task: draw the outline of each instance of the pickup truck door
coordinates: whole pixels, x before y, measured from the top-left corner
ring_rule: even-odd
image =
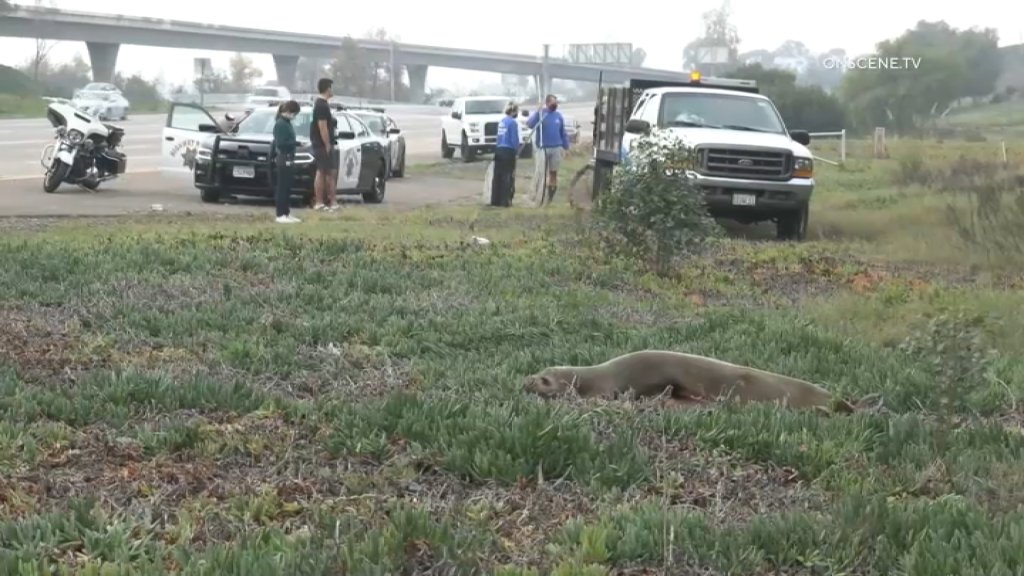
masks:
[[[464,100],[458,99],[453,103],[452,108],[449,114],[442,118],[442,126],[449,145],[458,145],[461,141],[461,115],[464,111]],[[452,114],[460,115],[460,118],[453,118]]]
[[[202,107],[194,104],[173,103],[169,112],[162,132],[160,169],[162,174],[178,180],[187,180],[191,179],[195,159],[200,143],[213,140],[215,134],[223,133],[222,129],[209,113]]]

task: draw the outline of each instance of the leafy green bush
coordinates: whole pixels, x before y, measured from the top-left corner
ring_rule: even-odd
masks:
[[[595,223],[604,248],[611,254],[642,260],[659,275],[667,275],[675,259],[690,252],[710,238],[720,235],[721,230],[707,212],[701,191],[687,175],[687,169],[693,165],[693,151],[667,131],[654,131],[651,136],[639,140],[629,158],[614,172],[610,189],[599,197],[594,209]]]

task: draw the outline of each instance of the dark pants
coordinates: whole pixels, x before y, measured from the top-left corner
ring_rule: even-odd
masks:
[[[275,197],[276,213],[277,217],[290,215],[290,209],[291,191],[294,180],[294,167],[291,163],[291,159],[286,160],[279,156],[275,166],[276,170]]]
[[[491,205],[506,207],[511,206],[514,182],[514,172],[516,164],[516,149],[501,147],[495,150],[491,198]]]

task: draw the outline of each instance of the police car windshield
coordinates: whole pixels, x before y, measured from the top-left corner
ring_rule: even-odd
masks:
[[[469,115],[484,114],[503,114],[507,101],[499,99],[493,99],[491,100],[467,100],[465,103],[465,114]]]
[[[701,127],[777,133],[785,133],[782,122],[771,103],[767,100],[739,95],[688,93],[667,93],[663,95],[659,125],[663,127]]]
[[[248,117],[240,123],[237,130],[237,134],[242,135],[266,135],[273,134],[273,130],[276,119],[277,107],[268,107],[268,108],[255,111]],[[301,111],[292,121],[293,126],[298,137],[303,137],[309,134],[309,126],[311,122],[311,111],[307,109]]]

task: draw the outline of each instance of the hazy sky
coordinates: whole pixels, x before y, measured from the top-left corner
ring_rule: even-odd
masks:
[[[636,16],[630,16],[621,2],[594,9],[598,2],[521,0],[514,2],[440,2],[417,0],[394,0],[364,4],[349,1],[267,2],[257,9],[252,1],[222,0],[53,0],[57,8],[164,18],[318,34],[363,36],[370,28],[384,27],[401,40],[410,43],[524,53],[541,54],[543,43],[551,43],[554,56],[561,52],[563,44],[597,42],[629,42],[648,51],[647,66],[680,70],[682,46],[702,33],[702,13],[719,5],[719,0],[690,0],[686,2],[644,2]],[[823,2],[812,0],[731,0],[733,20],[739,31],[742,51],[759,48],[773,49],[787,39],[800,39],[815,53],[841,46],[851,53],[870,52],[877,41],[897,36],[920,20],[944,20],[956,28],[991,27],[998,29],[1002,45],[1024,43],[1024,4],[1003,0],[973,0],[969,2],[899,2],[876,0],[853,2]],[[166,81],[182,82],[191,78],[193,57],[213,57],[215,66],[225,66],[231,53],[122,46],[117,69],[128,74],[139,72],[153,78],[161,68]],[[427,85],[452,87],[497,77],[493,75],[431,68]],[[0,38],[0,63],[18,66],[30,57],[35,42],[30,40]],[[87,57],[84,43],[62,42],[51,52],[55,58],[66,59],[78,52]],[[274,69],[270,55],[252,55],[270,79]],[[305,10],[288,12],[292,7],[315,6],[315,17]],[[282,11],[274,9],[275,4],[289,7]],[[30,5],[34,0],[19,0]]]

